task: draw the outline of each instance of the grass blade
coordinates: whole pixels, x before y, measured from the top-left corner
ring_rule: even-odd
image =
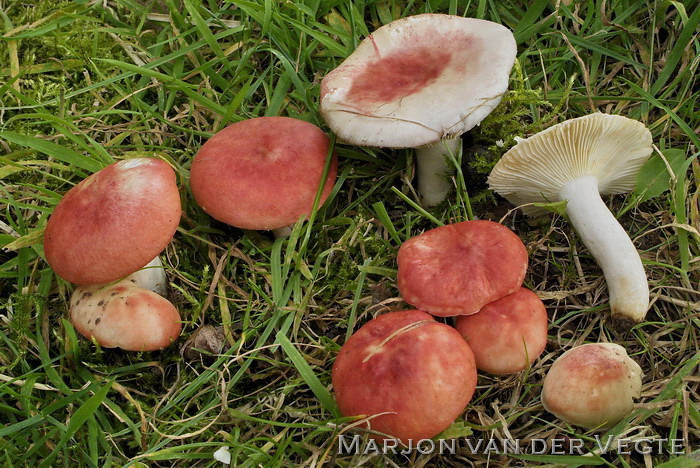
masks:
[[[53,450],[51,455],[44,460],[39,466],[39,468],[47,468],[52,466],[51,464],[58,455],[60,451],[95,412],[103,402],[113,383],[110,381],[104,385],[91,397],[82,404],[75,412],[71,418],[63,435],[58,443]]]
[[[278,333],[276,336],[276,342],[280,344],[286,355],[290,359],[301,376],[319,400],[326,410],[336,418],[341,417],[336,402],[326,388],[322,384],[302,355],[284,334]]]
[[[92,172],[96,172],[104,167],[103,163],[87,157],[74,151],[54,143],[38,138],[7,131],[0,133],[0,137],[8,141],[24,147],[28,147],[79,168]]]

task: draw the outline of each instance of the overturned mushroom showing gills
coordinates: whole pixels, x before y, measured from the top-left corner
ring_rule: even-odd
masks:
[[[369,418],[367,425],[373,430],[414,446],[422,439],[431,438],[443,431],[464,411],[476,388],[477,374],[472,353],[466,342],[454,328],[438,322],[426,312],[415,310],[389,312],[364,324],[340,349],[332,370],[332,381],[339,409],[344,416],[364,416]],[[386,439],[383,435],[371,434],[374,439]]]
[[[337,68],[324,77],[321,84],[320,112],[331,129],[345,142],[356,145],[395,148],[417,148],[418,182],[424,205],[434,205],[442,201],[450,190],[451,184],[447,179],[451,164],[445,164],[446,154],[458,152],[460,135],[477,125],[496,107],[507,88],[510,71],[514,63],[517,50],[512,32],[504,26],[484,20],[439,14],[421,14],[400,19],[383,26],[362,41],[356,50]]]
[[[567,423],[587,428],[610,428],[630,413],[634,407],[634,399],[640,397],[643,373],[640,366],[629,357],[622,346],[610,343],[593,343],[572,348],[560,356],[552,365],[545,378],[541,398],[545,409]]]
[[[148,158],[135,158],[114,163],[87,178],[69,190],[55,208],[47,223],[44,239],[46,260],[57,274],[66,280],[81,285],[103,284],[120,279],[140,269],[159,254],[171,240],[178,226],[181,214],[180,198],[174,170],[164,161]]]
[[[332,154],[327,176],[324,181],[323,174],[330,147],[330,140],[322,130],[311,123],[287,117],[260,117],[235,123],[218,132],[202,146],[192,162],[190,181],[193,194],[200,207],[215,219],[239,228],[257,230],[275,230],[291,226],[303,216],[309,217],[319,187],[323,182],[323,189],[318,208],[324,203],[333,188],[337,171],[337,157]]]
[[[181,330],[181,321],[179,313],[171,303],[151,290],[140,287],[127,278],[114,284],[82,286],[76,288],[71,298],[70,309],[71,321],[78,332],[89,339],[93,339],[101,346],[107,348],[117,347],[129,351],[153,351],[167,347],[177,339]]]
[[[649,292],[647,278],[639,255],[630,238],[602,200],[601,195],[626,193],[634,188],[638,171],[652,153],[652,138],[650,132],[642,123],[620,116],[597,113],[563,122],[520,142],[510,149],[495,166],[488,179],[490,187],[516,205],[521,205],[539,202],[567,201],[566,211],[573,226],[602,269],[608,285],[612,315],[617,318],[639,322],[644,319],[649,305]],[[546,213],[543,209],[525,205],[522,211],[531,216]]]
[[[520,289],[526,273],[528,262],[527,250],[518,236],[505,226],[491,221],[475,220],[446,225],[425,232],[406,241],[400,248],[398,254],[398,287],[404,300],[410,304],[437,316],[467,315],[476,313],[486,305]]]

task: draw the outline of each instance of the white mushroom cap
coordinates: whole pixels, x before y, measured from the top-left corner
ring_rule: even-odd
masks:
[[[489,21],[441,14],[422,14],[401,19],[383,26],[364,39],[355,51],[337,68],[324,77],[321,86],[320,111],[327,123],[342,140],[358,145],[401,148],[416,147],[436,142],[446,137],[459,135],[477,125],[496,107],[507,88],[509,76],[517,50],[512,32],[504,26]]]
[[[535,202],[552,202],[561,200],[560,192],[569,181],[590,175],[597,179],[599,194],[604,195],[626,193],[634,188],[638,171],[652,153],[652,135],[643,123],[621,116],[595,113],[590,115],[569,120],[549,128],[527,139],[521,140],[503,156],[493,169],[488,180],[490,187],[517,206]],[[533,216],[544,214],[545,210],[536,206],[521,207],[524,213]]]

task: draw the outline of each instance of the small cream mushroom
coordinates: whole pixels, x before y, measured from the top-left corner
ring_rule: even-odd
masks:
[[[121,348],[127,351],[153,351],[167,347],[175,341],[180,334],[181,325],[179,312],[169,301],[148,289],[140,288],[127,279],[114,284],[81,286],[76,289],[71,298],[70,311],[71,321],[80,334],[95,341],[104,348]]]
[[[575,230],[603,270],[608,285],[612,315],[617,318],[639,322],[644,319],[649,305],[649,292],[647,278],[639,255],[630,238],[602,200],[601,195],[626,193],[634,188],[638,171],[652,153],[652,134],[642,123],[620,116],[596,113],[584,117],[567,120],[519,142],[505,154],[495,166],[488,179],[490,187],[516,205],[523,205],[539,202],[567,201],[566,212]],[[525,214],[533,216],[543,214],[545,210],[530,205],[521,207]]]
[[[353,53],[338,67],[322,79],[319,110],[326,122],[342,141],[356,145],[395,148],[417,148],[417,165],[419,189],[425,205],[431,206],[440,203],[452,188],[446,176],[453,165],[445,162],[447,153],[456,153],[459,149],[460,135],[477,125],[496,107],[507,88],[510,73],[518,49],[512,32],[504,26],[485,20],[440,14],[421,14],[400,19],[383,26],[364,39]]]
[[[622,346],[610,343],[593,343],[572,348],[560,356],[552,365],[545,378],[541,398],[544,408],[565,422],[586,428],[610,428],[630,413],[634,407],[634,399],[640,397],[643,373],[639,365],[629,357]]]

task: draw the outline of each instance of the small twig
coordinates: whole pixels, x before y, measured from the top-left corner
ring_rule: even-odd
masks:
[[[10,226],[1,220],[0,221],[0,230],[16,238],[18,238],[22,236],[18,233]]]
[[[690,308],[689,309],[695,311],[700,311],[700,302],[692,302],[684,300],[674,298],[664,295],[658,295],[658,299],[678,306]]]

